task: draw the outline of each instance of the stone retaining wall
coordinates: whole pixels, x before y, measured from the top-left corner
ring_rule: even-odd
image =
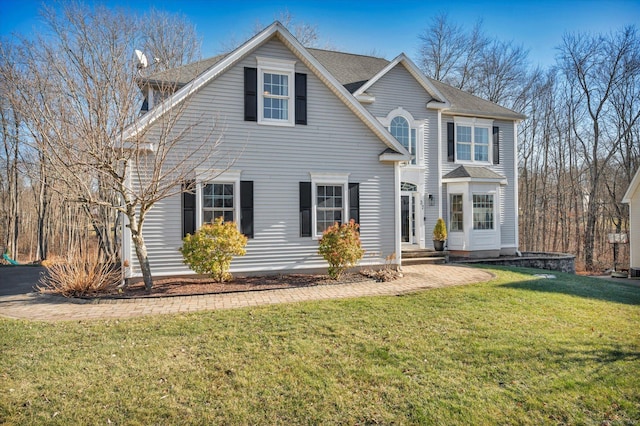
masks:
[[[464,263],[476,263],[507,266],[524,267],[557,271],[575,274],[575,255],[560,253],[528,252],[523,252],[521,257],[505,257],[481,259],[459,259],[453,260],[453,262]]]

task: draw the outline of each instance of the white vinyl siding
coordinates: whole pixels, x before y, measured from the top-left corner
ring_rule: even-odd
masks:
[[[255,122],[245,122],[243,101],[244,67],[257,67],[256,56],[293,61],[298,59],[280,42],[272,39],[197,92],[187,103],[186,115],[195,122],[222,123],[213,134],[204,126],[194,128],[190,135],[192,142],[185,140],[178,148],[177,154],[186,153],[208,139],[214,154],[202,168],[225,169],[233,159],[233,169],[242,170],[241,180],[253,181],[254,238],[249,241],[246,255],[232,260],[232,272],[277,271],[327,267],[326,262],[317,254],[318,241],[311,238],[301,238],[299,234],[299,183],[310,181],[310,172],[349,174],[348,182],[359,182],[361,239],[366,252],[361,264],[380,264],[395,251],[395,193],[393,164],[381,164],[378,157],[387,147],[300,61],[295,62],[295,72],[307,73],[307,116],[312,126],[262,126]],[[152,271],[156,276],[191,272],[183,263],[178,249],[181,245],[181,206],[180,195],[160,202],[150,213],[145,231]],[[133,272],[138,273],[137,262],[132,261]]]

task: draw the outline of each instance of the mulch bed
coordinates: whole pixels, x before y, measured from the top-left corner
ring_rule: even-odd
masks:
[[[154,280],[152,292],[147,294],[143,282],[130,283],[125,289],[112,288],[107,292],[95,295],[92,297],[105,298],[141,298],[175,296],[196,295],[267,290],[306,287],[322,285],[334,285],[370,281],[371,278],[358,274],[344,274],[340,280],[334,280],[325,275],[299,274],[284,274],[280,275],[255,276],[249,277],[235,276],[231,282],[219,283],[207,278],[167,278]]]

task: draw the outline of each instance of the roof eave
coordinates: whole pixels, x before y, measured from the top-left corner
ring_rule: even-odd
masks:
[[[631,200],[633,195],[636,191],[640,185],[640,168],[639,168],[633,178],[622,200],[622,203],[629,204],[631,203]]]
[[[464,182],[485,183],[498,183],[501,185],[507,185],[508,183],[507,178],[490,178],[468,177],[456,177],[452,178],[443,178],[442,181],[444,183],[459,183]]]
[[[510,114],[492,113],[488,113],[484,111],[465,110],[461,109],[453,108],[454,109],[449,109],[445,112],[449,115],[483,118],[496,119],[501,119],[513,121],[521,121],[527,118],[525,115],[519,114]]]
[[[382,162],[407,162],[411,160],[411,156],[408,153],[406,154],[394,152],[395,153],[384,152],[379,155],[379,161]]]

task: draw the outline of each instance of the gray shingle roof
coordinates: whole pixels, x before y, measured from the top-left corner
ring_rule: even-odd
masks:
[[[448,173],[442,179],[465,178],[490,179],[506,179],[505,177],[485,167],[469,166],[459,166],[459,167]]]
[[[374,57],[341,52],[309,48],[308,50],[350,93],[354,92],[384,68],[390,62],[385,59]]]
[[[383,58],[320,49],[308,48],[307,51],[321,63],[351,94],[381,71],[390,61]],[[526,118],[525,116],[436,80],[429,78],[429,80],[451,104],[450,109],[444,111],[449,114],[456,114],[518,120]],[[150,75],[142,80],[152,83],[169,82],[173,84],[184,85],[222,60],[228,54],[223,54],[179,67]]]
[[[475,116],[485,116],[497,118],[503,118],[513,120],[521,120],[527,117],[514,111],[478,97],[446,84],[432,78],[428,78],[431,82],[443,95],[450,102],[451,106],[447,113],[459,114]]]
[[[167,83],[176,84],[180,86],[184,85],[191,81],[204,72],[222,60],[228,54],[223,54],[188,64],[175,68],[151,74],[148,76],[142,78],[142,80],[152,83]]]

